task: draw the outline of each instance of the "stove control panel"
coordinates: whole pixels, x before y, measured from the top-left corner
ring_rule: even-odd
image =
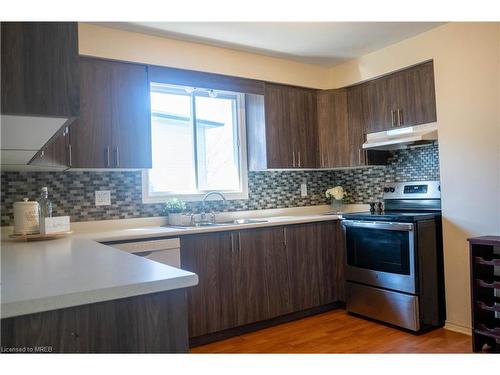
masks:
[[[425,185],[405,185],[403,191],[404,194],[426,194],[428,190],[428,185],[424,184]]]
[[[385,186],[384,189],[383,199],[441,199],[440,188],[440,181],[417,181],[415,182],[411,182],[391,183]]]

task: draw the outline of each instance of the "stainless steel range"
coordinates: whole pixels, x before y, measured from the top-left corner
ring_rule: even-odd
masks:
[[[349,312],[375,319],[417,332],[430,328],[443,326],[445,318],[444,289],[442,244],[440,186],[438,181],[420,181],[404,183],[393,183],[385,186],[383,199],[385,211],[344,214],[342,223],[345,237],[346,253],[346,307]]]

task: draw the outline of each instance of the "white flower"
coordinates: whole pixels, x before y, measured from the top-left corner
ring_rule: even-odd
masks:
[[[328,189],[325,194],[327,198],[332,198],[332,197],[336,200],[341,200],[346,196],[346,192],[344,190],[342,186],[335,186],[335,187]]]

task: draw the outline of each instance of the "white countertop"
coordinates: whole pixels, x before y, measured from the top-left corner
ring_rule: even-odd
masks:
[[[64,239],[30,242],[3,242],[1,252],[1,316],[4,318],[104,301],[194,286],[199,282],[196,274],[162,264],[121,251],[88,239],[69,237]]]
[[[267,221],[258,223],[244,224],[228,224],[217,226],[187,227],[185,228],[164,226],[160,227],[150,227],[130,228],[107,231],[84,233],[80,233],[75,236],[82,238],[88,238],[100,242],[123,241],[138,239],[165,237],[170,237],[211,232],[242,230],[254,228],[284,225],[288,225],[301,223],[338,220],[340,216],[336,215],[313,214],[309,215],[300,215],[258,218]]]
[[[245,212],[225,214],[224,219],[236,217],[243,218],[263,218],[268,222],[260,223],[189,228],[172,228],[160,226],[164,219],[158,218],[107,221],[88,223],[77,223],[73,226],[74,234],[62,239],[46,241],[26,242],[2,241],[1,246],[1,313],[3,318],[116,299],[194,286],[199,282],[196,274],[133,255],[99,243],[104,242],[176,236],[199,233],[246,229],[262,227],[332,220],[337,220],[340,216],[321,214],[327,211],[328,206],[317,206],[291,209],[269,210],[258,212]],[[283,214],[279,216],[266,217],[266,213]],[[350,211],[361,209],[352,206]],[[4,238],[7,230],[3,229]],[[132,225],[136,227],[121,228]]]

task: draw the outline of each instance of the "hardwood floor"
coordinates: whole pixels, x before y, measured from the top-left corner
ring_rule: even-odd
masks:
[[[471,352],[471,337],[466,335],[443,329],[438,329],[418,336],[390,327],[347,314],[344,310],[336,310],[243,335],[191,349],[191,353],[467,353]]]

